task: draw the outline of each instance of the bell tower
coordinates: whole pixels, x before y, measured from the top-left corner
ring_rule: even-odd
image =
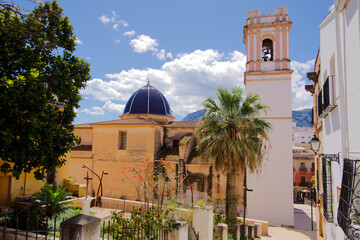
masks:
[[[271,123],[272,127],[269,133],[270,143],[270,148],[269,153],[265,156],[263,165],[260,172],[252,174],[248,172],[248,187],[253,189],[253,192],[247,193],[248,201],[247,211],[250,218],[261,219],[268,220],[271,225],[278,226],[285,225],[290,226],[294,226],[293,211],[293,170],[292,147],[292,103],[291,80],[292,70],[290,70],[289,39],[289,34],[292,23],[289,19],[286,7],[275,8],[275,14],[260,14],[260,10],[252,10],[248,11],[248,16],[244,30],[244,41],[247,53],[246,71],[244,75],[244,79],[247,93],[255,93],[261,96],[263,103],[269,106],[268,111],[259,117],[264,119]]]

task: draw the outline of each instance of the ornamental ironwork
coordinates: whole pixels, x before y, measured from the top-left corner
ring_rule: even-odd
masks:
[[[321,154],[321,157],[326,160],[332,162],[330,161],[334,161],[338,163],[339,163],[339,154]]]
[[[329,161],[325,158],[322,159],[322,163],[323,191],[323,212],[324,216],[328,223],[329,222],[333,222],[333,212],[332,195],[332,191],[331,170],[331,162]]]
[[[344,163],[342,183],[340,197],[338,212],[338,221],[339,225],[343,230],[349,239],[360,239],[360,160],[344,159]]]

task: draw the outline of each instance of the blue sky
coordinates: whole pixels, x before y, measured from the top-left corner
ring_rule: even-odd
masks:
[[[219,86],[226,87],[243,86],[243,74],[245,67],[245,46],[243,42],[243,30],[248,10],[261,9],[262,14],[273,14],[275,7],[287,6],[290,19],[293,23],[290,37],[290,54],[294,71],[292,83],[293,109],[312,107],[312,96],[303,89],[306,82],[306,72],[313,70],[313,64],[319,44],[319,25],[330,10],[334,0],[304,0],[300,1],[288,0],[254,0],[250,1],[230,0],[120,0],[106,0],[102,1],[86,0],[58,0],[59,5],[64,9],[64,15],[68,16],[78,39],[76,55],[85,59],[90,63],[93,80],[88,82],[88,87],[82,91],[83,98],[74,124],[116,119],[121,115],[125,104],[132,93],[145,84],[147,79],[166,96],[177,120],[181,120],[185,115],[201,108],[200,104],[206,97],[213,96]],[[27,4],[24,9],[31,9]]]

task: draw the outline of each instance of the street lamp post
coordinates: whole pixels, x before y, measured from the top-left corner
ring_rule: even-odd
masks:
[[[311,138],[310,142],[311,149],[314,153],[316,157],[318,150],[319,152],[321,142],[317,136],[315,134],[312,139]],[[311,228],[313,231],[313,211],[312,207],[313,199],[315,199],[314,196],[316,194],[315,191],[311,191],[312,195],[311,193],[312,196],[310,200],[311,204]],[[313,202],[316,203],[316,202],[317,201]]]

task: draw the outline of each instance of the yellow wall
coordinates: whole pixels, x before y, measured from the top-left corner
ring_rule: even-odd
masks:
[[[20,175],[19,179],[15,179],[11,174],[12,173],[8,173],[5,175],[4,173],[0,173],[0,176],[9,176],[10,178],[10,192],[6,193],[11,196],[9,197],[11,202],[17,198],[15,197],[32,194],[40,191],[40,188],[44,185],[44,181],[35,179],[33,172],[30,173],[24,173]],[[0,164],[1,166],[2,162],[0,159]]]
[[[75,132],[74,130],[75,135],[80,136],[81,138],[81,144],[86,143],[92,143],[92,128],[75,128]]]
[[[67,177],[71,177],[75,178],[77,183],[86,183],[85,177],[88,170],[80,167],[84,164],[101,177],[102,171],[109,173],[103,177],[103,196],[118,198],[124,196],[128,199],[139,199],[138,191],[136,187],[139,182],[138,177],[134,178],[135,173],[130,171],[131,169],[144,170],[149,161],[154,159],[154,154],[161,148],[163,136],[163,132],[162,127],[157,126],[131,125],[93,125],[93,129],[76,129],[74,133],[82,138],[82,144],[92,141],[92,151],[72,151],[68,157],[68,161],[65,167],[59,171],[68,173]],[[127,131],[127,142],[125,150],[118,150],[118,143],[119,131]],[[97,193],[99,182],[98,177],[89,171],[89,175],[92,179],[89,184],[89,193],[93,192]]]

